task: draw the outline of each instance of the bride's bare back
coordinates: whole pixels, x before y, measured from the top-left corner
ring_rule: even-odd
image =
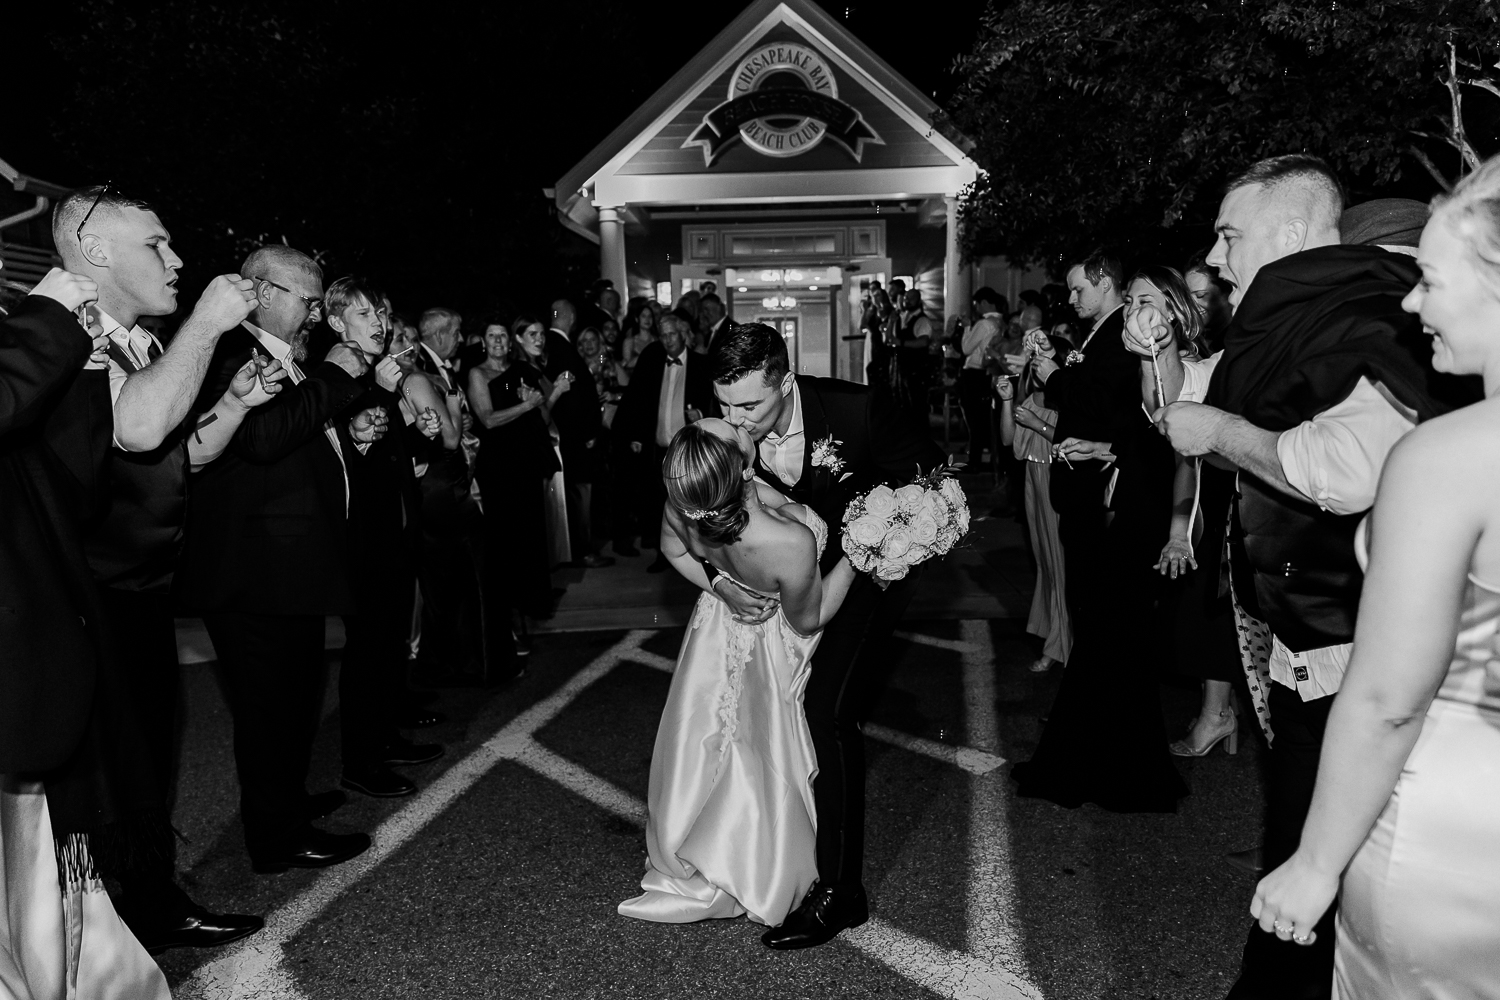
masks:
[[[776,490],[756,481],[753,496],[747,498],[748,524],[738,540],[730,545],[706,544],[691,526],[691,522],[668,504],[666,518],[678,540],[694,557],[705,560],[746,587],[768,596],[781,597],[781,590],[789,585],[799,590],[819,575],[817,541],[808,523],[809,512],[803,505],[790,502]]]

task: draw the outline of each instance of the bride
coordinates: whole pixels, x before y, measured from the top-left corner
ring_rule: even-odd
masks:
[[[817,569],[828,535],[821,517],[753,478],[754,445],[746,431],[715,418],[682,427],[668,449],[662,469],[669,501],[663,517],[661,552],[684,577],[703,588],[682,646],[654,748],[648,798],[648,864],[640,895],[619,905],[620,914],[641,919],[677,923],[745,915],[757,923],[775,926],[800,902],[817,877],[812,779],[818,767],[801,705],[811,660],[824,627],[841,605],[854,575],[846,557],[823,578]],[[713,591],[722,576],[780,605],[764,624],[741,623]]]

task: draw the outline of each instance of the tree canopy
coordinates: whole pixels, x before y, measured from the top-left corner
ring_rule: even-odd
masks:
[[[994,254],[1054,268],[1094,245],[1114,245],[1131,256],[1156,255],[1172,261],[1206,245],[1224,181],[1261,157],[1300,151],[1323,156],[1343,179],[1355,201],[1378,195],[1429,196],[1464,167],[1452,146],[1454,107],[1449,85],[1451,42],[1458,79],[1486,82],[1500,50],[1500,14],[1491,0],[1323,0],[992,0],[973,50],[954,65],[962,82],[946,109],[947,120],[974,143],[973,154],[986,173],[961,201],[965,249],[969,255]],[[1494,127],[1500,102],[1483,86],[1464,85],[1462,93],[1469,140],[1481,155],[1495,152]]]

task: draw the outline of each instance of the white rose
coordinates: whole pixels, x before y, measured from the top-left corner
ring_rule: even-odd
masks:
[[[909,566],[901,562],[890,560],[882,560],[872,574],[882,580],[892,582],[902,580],[909,572]]]
[[[922,487],[915,484],[908,484],[895,491],[895,495],[903,512],[914,513],[920,509],[926,491]]]
[[[904,527],[897,527],[888,532],[881,547],[881,554],[885,560],[895,560],[900,559],[905,555],[912,545],[912,536],[910,530]]]
[[[895,492],[883,484],[877,486],[866,496],[864,501],[866,513],[885,520],[897,511],[898,505]]]
[[[955,503],[964,503],[965,499],[963,491],[956,479],[949,477],[943,479],[940,488],[943,495],[951,501]]]
[[[863,547],[874,548],[879,546],[885,534],[886,528],[883,521],[868,514],[857,519],[846,527],[846,531],[855,543]]]
[[[914,542],[924,546],[931,546],[938,537],[939,529],[938,520],[928,511],[924,509],[918,513],[912,521],[910,528]]]
[[[931,557],[932,552],[928,545],[916,543],[914,543],[908,551],[903,560],[907,565],[916,565]]]
[[[928,490],[923,492],[923,500],[922,509],[928,512],[937,520],[944,520],[948,515],[949,505],[945,500],[940,492],[936,490]]]

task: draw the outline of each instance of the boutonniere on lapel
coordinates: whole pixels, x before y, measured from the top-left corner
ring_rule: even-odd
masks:
[[[1081,363],[1085,360],[1085,356],[1081,350],[1075,349],[1069,351],[1065,359],[1065,367],[1069,367]]]
[[[835,440],[831,435],[826,438],[816,442],[813,447],[812,464],[813,468],[826,468],[830,474],[837,477],[839,482],[850,477],[853,473],[844,473],[840,475],[845,465],[845,460],[839,456],[836,446],[841,445],[843,441]]]

